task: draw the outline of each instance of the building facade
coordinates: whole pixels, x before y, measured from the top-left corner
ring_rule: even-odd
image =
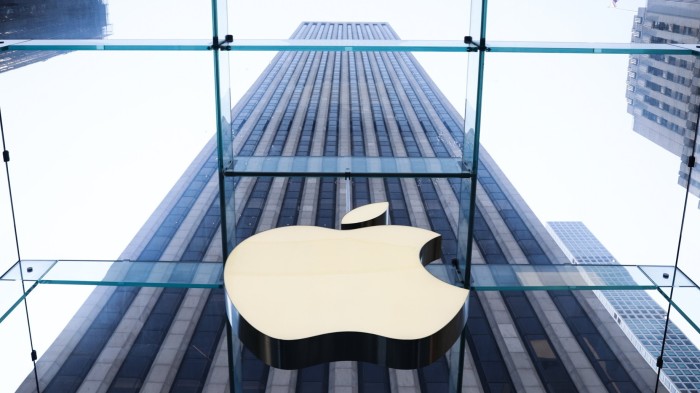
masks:
[[[0,40],[53,39],[102,39],[110,32],[107,20],[107,5],[101,0],[94,0],[66,1],[62,0],[48,1],[30,0],[18,2],[16,1],[0,0]],[[0,44],[0,72],[4,72],[47,59],[68,52],[66,51],[4,51]]]
[[[404,52],[283,52],[278,54],[232,111],[233,153],[238,157],[316,156],[389,157],[461,157],[465,138],[462,119],[411,54]],[[37,364],[42,392],[224,392],[230,389],[227,355],[224,291],[207,289],[99,287]],[[586,291],[513,292],[471,292],[462,385],[463,392],[652,392],[656,376],[595,295]],[[338,228],[341,216],[351,208],[372,202],[389,201],[391,223],[430,229],[442,235],[443,279],[457,282],[450,263],[457,255],[458,216],[461,178],[410,178],[254,177],[227,177],[235,192],[236,237],[240,240],[269,228],[300,224]],[[216,144],[210,141],[120,257],[134,261],[222,261]],[[473,263],[559,265],[569,261],[487,153],[482,149],[478,176]],[[334,362],[292,371],[267,367],[244,349],[236,346],[241,352],[241,385],[244,392],[433,393],[448,392],[450,359],[445,357],[419,370],[398,370],[360,362]],[[299,39],[399,39],[387,23],[332,23],[303,22],[292,37]],[[31,375],[19,390],[26,393],[36,389]],[[192,274],[185,266],[171,271],[172,276]],[[145,267],[132,273],[143,278],[153,273]]]
[[[661,343],[666,320],[666,311],[644,291],[596,291],[601,301],[606,307],[612,317],[619,325],[649,364],[651,368],[656,368],[656,360],[660,353]],[[673,322],[670,321],[666,343],[666,353],[670,356],[665,356],[661,380],[671,392],[695,392],[700,390],[700,351]],[[548,222],[549,226],[573,264],[588,264],[603,265],[618,264],[618,262],[582,222]]]
[[[634,116],[634,131],[681,158],[678,183],[685,188],[690,172],[687,162],[697,149],[696,138],[700,108],[700,61],[697,56],[651,55],[631,55],[627,80],[627,90],[628,112]],[[700,3],[693,0],[672,1],[668,0],[649,0],[646,8],[640,8],[634,20],[631,42],[642,43],[697,44],[700,40]],[[690,190],[693,195],[700,196],[700,175],[693,173],[690,183]]]

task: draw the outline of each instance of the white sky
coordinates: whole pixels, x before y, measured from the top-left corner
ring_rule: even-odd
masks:
[[[214,132],[213,66],[209,52],[75,52],[0,75],[0,101],[11,160],[10,165],[23,259],[115,259]],[[622,264],[672,264],[675,256],[684,190],[676,184],[679,160],[631,130],[632,118],[626,113],[625,86],[628,56],[619,55],[520,55],[491,53],[487,56],[481,141],[541,220],[582,220]],[[237,38],[287,38],[302,21],[387,21],[403,39],[461,39],[468,31],[468,1],[318,1],[290,3],[284,0],[247,2],[232,0],[229,4],[229,31]],[[633,11],[644,2],[637,0],[620,0],[615,10],[608,0],[518,1],[489,1],[488,36],[491,40],[629,42]],[[210,38],[211,13],[208,1],[112,0],[108,7],[114,38]],[[460,112],[464,107],[466,54],[416,54],[423,65]],[[235,53],[231,55],[232,89],[235,96],[245,91],[274,54]],[[3,170],[0,201],[0,270],[5,271],[16,259]],[[700,272],[691,258],[698,254],[696,242],[685,241],[681,257],[681,268],[700,281]],[[695,197],[689,203],[687,239],[697,239],[700,232],[700,214]],[[68,288],[43,288],[45,298],[66,299]],[[10,322],[0,325],[0,336],[10,329]]]

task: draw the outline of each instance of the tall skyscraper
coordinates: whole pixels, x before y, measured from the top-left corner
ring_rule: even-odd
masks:
[[[463,121],[411,54],[404,52],[280,52],[233,110],[232,120],[233,148],[236,157],[320,156],[377,157],[461,157],[464,140]],[[37,364],[42,392],[102,391],[123,392],[226,392],[229,386],[223,291],[206,289],[99,287]],[[592,292],[548,291],[470,292],[462,392],[565,392],[583,391],[652,392],[656,376]],[[449,272],[457,247],[460,178],[395,178],[265,177],[228,177],[235,185],[236,229],[239,240],[273,227],[300,224],[338,228],[340,218],[349,208],[377,201],[389,201],[391,223],[427,228],[442,234],[444,272]],[[216,146],[213,139],[196,159],[120,257],[133,260],[222,261]],[[543,265],[569,263],[564,255],[487,153],[481,150],[473,257],[474,263]],[[449,359],[445,357],[419,370],[396,370],[360,362],[335,362],[292,371],[269,368],[243,348],[241,386],[245,392],[428,393],[447,392]],[[308,23],[302,23],[292,37],[299,39],[399,39],[387,23]],[[164,273],[145,266],[130,272],[135,278]],[[185,264],[169,273],[174,277],[192,275],[192,265]],[[32,376],[21,386],[22,393],[36,390]]]
[[[634,131],[681,158],[678,183],[685,188],[690,171],[687,164],[689,158],[697,148],[695,143],[700,109],[700,61],[697,56],[678,56],[658,54],[631,55],[627,80],[627,90],[628,112],[634,116]],[[642,43],[697,44],[700,40],[700,3],[692,0],[649,0],[646,8],[640,8],[634,20],[632,42]],[[695,170],[690,181],[690,190],[693,195],[700,196],[700,174]]]
[[[662,333],[665,327],[666,311],[644,291],[611,291],[597,291],[598,296],[610,314],[637,348],[652,368],[656,368],[656,360],[660,353]],[[660,380],[673,392],[695,392],[700,390],[700,351],[673,322],[670,321],[666,347],[670,353],[680,354],[682,356],[672,356],[664,360],[663,376]],[[582,222],[548,222],[549,226],[556,235],[556,238],[569,257],[572,263],[604,265],[617,264],[616,260]]]

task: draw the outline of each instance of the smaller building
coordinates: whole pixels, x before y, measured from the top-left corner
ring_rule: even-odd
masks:
[[[627,80],[627,92],[628,112],[634,116],[634,131],[681,158],[678,183],[685,188],[689,176],[688,159],[693,153],[698,125],[698,115],[700,109],[700,60],[697,56],[651,55],[631,55]],[[700,40],[700,2],[692,0],[649,0],[646,8],[640,8],[634,20],[632,35],[632,43],[641,43],[697,44]],[[693,173],[690,183],[690,190],[693,195],[700,196],[700,173]]]
[[[659,355],[666,321],[666,311],[644,291],[608,290],[610,291],[596,291],[596,294],[611,315],[652,368],[656,369],[656,360]],[[674,356],[664,356],[664,364],[660,380],[670,391],[687,393],[700,391],[700,351],[676,325],[670,322],[668,329],[665,352]],[[572,263],[601,265],[618,264],[617,260],[612,255],[588,229],[582,222],[548,222],[549,228],[555,239]]]

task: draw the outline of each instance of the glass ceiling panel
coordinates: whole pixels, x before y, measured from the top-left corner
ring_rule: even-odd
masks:
[[[292,8],[285,0],[274,0],[263,2],[255,2],[239,0],[230,0],[228,5],[229,13],[229,28],[235,39],[286,39],[305,21],[366,22],[388,22],[401,39],[436,40],[457,40],[462,41],[464,36],[468,34],[468,26],[470,2],[459,0],[438,0],[428,3],[409,3],[398,0],[361,0],[350,2],[311,2],[303,1],[295,3]],[[419,14],[421,19],[416,19]]]
[[[486,36],[488,40],[529,41],[622,43],[631,41],[633,27],[638,8],[646,5],[646,0],[593,1],[575,2],[560,2],[554,3],[544,0],[536,0],[527,2],[509,1],[488,1],[487,20],[486,25],[487,31]],[[692,6],[687,6],[685,12],[692,12]],[[683,3],[678,2],[680,8],[684,8]]]
[[[107,3],[108,17],[108,38],[115,39],[203,39],[212,37],[212,15],[211,0],[196,0],[175,3],[159,0],[145,0],[147,1],[129,2],[120,1]]]
[[[654,88],[663,90],[660,84],[664,76],[645,77],[627,55],[539,54],[488,53],[485,68],[484,103],[481,144],[541,221],[582,221],[608,250],[610,257],[622,264],[674,265],[684,201],[683,189],[677,186],[679,158],[657,144],[666,137],[653,137],[652,125],[661,127],[665,135],[679,135],[668,127],[685,126],[685,121],[663,120],[662,114],[672,111],[672,98],[662,92],[645,99],[642,91]],[[673,81],[669,86],[671,96],[681,88]],[[562,72],[550,72],[554,67]],[[694,273],[686,271],[692,279]]]
[[[692,54],[693,50],[685,46],[670,44],[657,43],[653,44],[645,43],[599,43],[577,42],[528,42],[506,41],[488,41],[487,46],[491,52],[553,53],[571,53],[594,54],[661,54],[684,55]]]
[[[3,390],[10,392],[15,392],[31,371],[33,366],[30,354],[31,350],[30,339],[27,327],[27,318],[23,306],[18,308],[5,319],[2,320],[3,311],[0,307],[0,341],[2,344],[2,356],[0,356],[0,375]],[[1,288],[5,282],[0,282],[0,296],[5,295]],[[30,387],[35,387],[34,382],[32,378]],[[5,301],[0,297],[0,305]]]
[[[182,50],[194,51],[201,50],[209,50],[212,42],[211,39],[155,39],[151,40],[127,39],[93,40],[47,40],[35,39],[37,40],[21,41],[7,44],[8,50],[34,51],[43,50],[66,50],[70,51],[77,50],[136,51]]]
[[[3,33],[0,38],[15,39],[55,39],[136,38],[141,39],[160,38],[175,39],[212,38],[212,21],[211,0],[195,0],[175,4],[159,0],[148,0],[135,2],[123,1],[107,2],[100,0],[88,0],[77,2],[53,2],[45,3],[40,7],[27,5],[23,2],[3,4]]]
[[[393,40],[298,40],[294,39],[282,40],[269,40],[241,39],[225,45],[227,50],[240,52],[279,51],[336,51],[351,52],[374,51],[412,52],[466,52],[471,46],[461,41]],[[615,54],[658,54],[687,55],[695,53],[691,45],[682,45],[657,43],[651,44],[635,43],[535,42],[500,41],[487,41],[487,48],[491,52],[554,53]],[[142,50],[210,50],[212,41],[208,39],[160,39],[142,40],[138,39],[80,40],[63,40],[59,39],[49,40],[37,39],[33,40],[15,40],[5,41],[1,47],[11,50]]]
[[[288,39],[264,40],[247,39],[235,40],[230,46],[231,51],[288,51],[307,50],[352,51],[402,51],[425,52],[466,52],[467,45],[463,41],[439,41],[417,40],[305,40]]]
[[[11,159],[9,163],[22,258],[40,259],[49,256],[67,256],[80,259],[116,259],[200,151],[213,138],[215,131],[215,106],[212,55],[206,52],[90,52],[64,53],[0,74],[0,98],[5,136]],[[17,260],[17,252],[10,246],[0,248],[0,261]],[[3,227],[3,244],[12,245],[14,237],[11,226]],[[8,207],[3,205],[3,223],[12,223]],[[218,186],[214,181],[209,190],[215,194]],[[62,238],[57,233],[71,233]]]

